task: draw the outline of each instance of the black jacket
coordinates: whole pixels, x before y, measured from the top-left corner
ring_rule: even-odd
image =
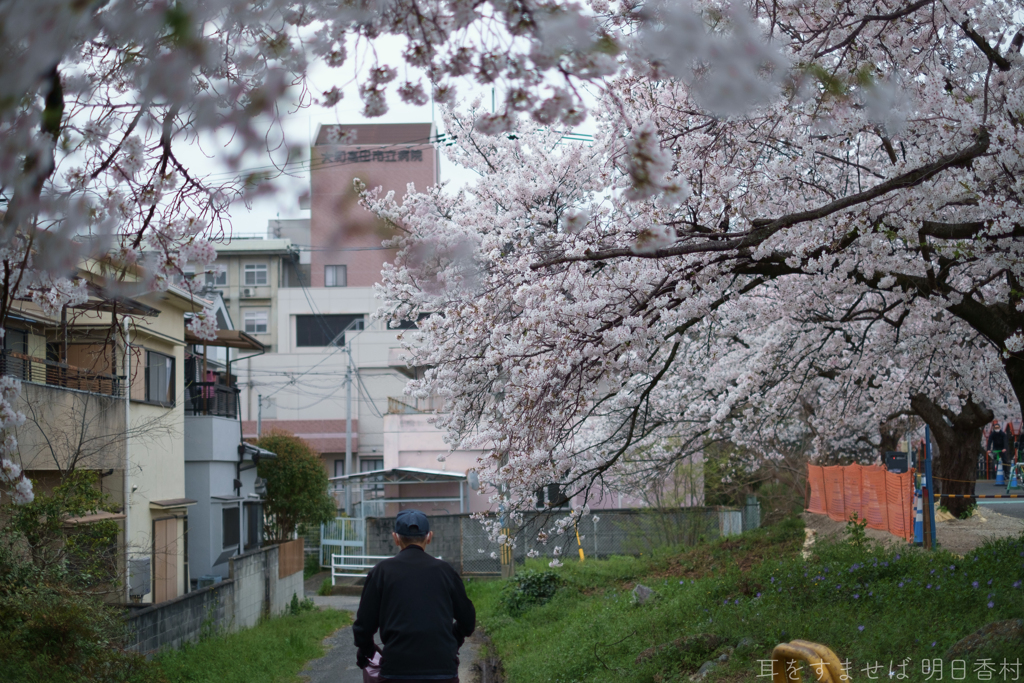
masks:
[[[987,443],[987,450],[996,451],[1002,451],[1006,449],[1007,443],[1007,435],[1005,431],[999,430],[1001,431],[992,431],[989,435]]]
[[[450,565],[429,555],[418,546],[409,546],[394,557],[380,562],[368,573],[353,628],[355,644],[359,650],[368,653],[374,649],[374,633],[379,630],[383,647],[381,674],[383,678],[405,679],[455,678],[458,674],[458,649],[464,639],[473,633],[475,626],[475,608],[467,596],[461,578]]]

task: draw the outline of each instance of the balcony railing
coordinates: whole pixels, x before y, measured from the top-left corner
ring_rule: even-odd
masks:
[[[234,419],[238,417],[238,399],[239,389],[215,382],[192,382],[186,386],[187,401],[185,406],[186,414],[191,415],[201,415],[225,417]]]
[[[24,382],[54,386],[117,397],[124,396],[125,381],[116,375],[89,370],[64,363],[30,356],[16,352],[4,350],[0,354],[0,375],[14,376]]]
[[[404,396],[400,398],[396,397],[388,397],[388,414],[431,414],[443,411],[444,402],[440,396],[432,396],[425,399],[420,399]]]

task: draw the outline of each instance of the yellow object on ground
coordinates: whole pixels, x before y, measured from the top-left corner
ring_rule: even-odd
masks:
[[[822,683],[844,683],[853,679],[844,669],[838,657],[831,649],[823,645],[802,640],[777,645],[773,650],[772,677],[773,683],[793,683],[807,680]],[[807,679],[803,677],[805,671],[808,675]]]

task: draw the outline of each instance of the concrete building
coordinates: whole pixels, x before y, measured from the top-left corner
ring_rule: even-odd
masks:
[[[262,345],[244,331],[231,330],[231,317],[225,316],[215,342],[192,343],[187,350],[185,366],[185,489],[187,497],[196,502],[190,511],[187,541],[192,588],[218,582],[229,575],[229,560],[263,545],[263,486],[255,471],[259,461],[277,457],[274,453],[243,442],[238,410],[239,389],[227,363],[218,360],[214,349],[228,349],[250,356],[264,353]]]
[[[403,195],[411,182],[419,191],[439,182],[439,156],[431,141],[436,137],[432,123],[391,125],[323,126],[318,130],[312,152],[310,218],[270,221],[267,239],[235,240],[219,247],[214,271],[205,275],[207,287],[220,292],[239,328],[263,343],[268,353],[235,363],[244,436],[253,439],[259,430],[282,429],[308,440],[321,454],[329,477],[396,466],[400,462],[428,468],[441,468],[436,456],[446,451],[439,432],[427,422],[437,405],[417,405],[402,395],[410,370],[400,359],[399,331],[371,319],[380,304],[373,291],[385,263],[395,254],[380,243],[390,236],[377,220],[358,205],[353,179]],[[462,454],[453,461],[463,474],[475,464],[475,454]],[[415,430],[399,437],[398,431],[417,421]],[[336,492],[339,507],[345,503],[340,483]]]
[[[437,484],[370,487],[376,496],[424,498],[415,504],[429,513],[448,514],[463,492],[466,511],[490,510],[489,491],[469,487],[468,472],[477,466],[478,451],[449,453],[442,434],[430,421],[443,406],[439,400],[417,401],[402,395],[406,383],[417,371],[404,363],[398,329],[390,329],[371,317],[381,304],[372,289],[395,252],[381,244],[392,236],[387,227],[359,205],[353,181],[403,197],[410,185],[421,191],[439,183],[439,160],[433,123],[320,126],[311,153],[310,218],[269,221],[267,239],[236,240],[218,249],[217,274],[206,281],[222,293],[240,327],[266,345],[268,353],[236,364],[244,435],[249,440],[261,430],[282,429],[308,440],[321,453],[328,476],[334,480],[339,508],[345,505],[342,476],[372,471],[408,468],[439,471]],[[613,507],[623,502],[621,496],[602,495],[598,507]],[[449,472],[462,476],[462,483],[443,483]],[[387,510],[390,515],[405,505],[389,504]],[[350,493],[348,503],[359,501]]]

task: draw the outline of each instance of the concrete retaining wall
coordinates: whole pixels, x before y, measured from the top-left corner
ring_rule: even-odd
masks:
[[[128,648],[147,655],[169,648],[177,648],[187,642],[196,642],[204,636],[221,632],[231,632],[256,625],[262,616],[282,615],[288,608],[293,595],[303,598],[303,574],[301,570],[279,579],[278,546],[271,546],[229,559],[229,578],[225,581],[137,611],[127,617],[132,636]]]

